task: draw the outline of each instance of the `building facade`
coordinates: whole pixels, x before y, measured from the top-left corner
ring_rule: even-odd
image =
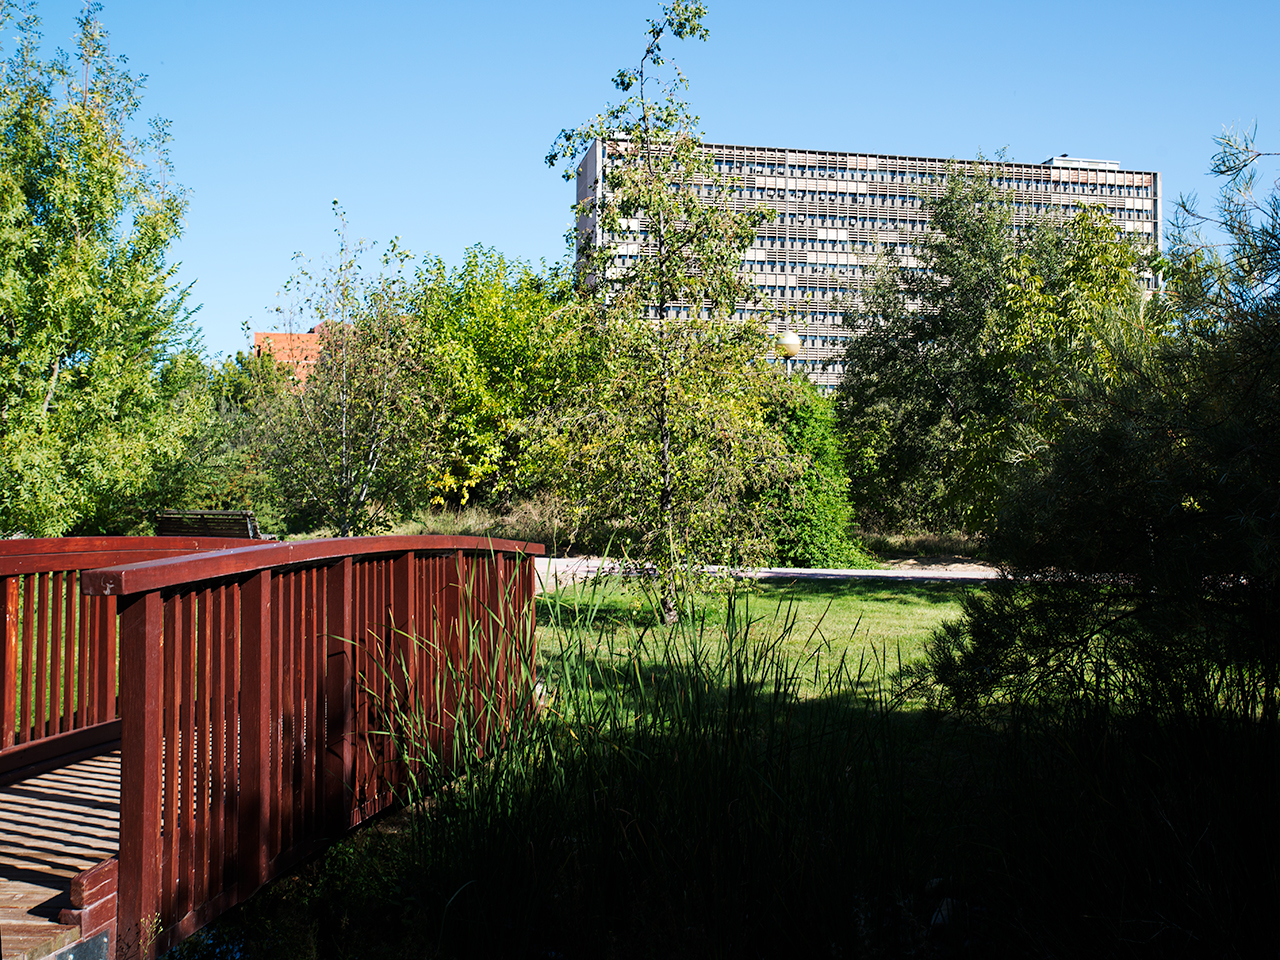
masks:
[[[1102,204],[1120,229],[1158,246],[1162,219],[1159,173],[1121,169],[1118,163],[1059,156],[1038,164],[962,161],[946,159],[715,144],[706,144],[718,173],[736,180],[730,202],[741,208],[769,206],[778,212],[777,218],[762,226],[743,259],[744,276],[757,292],[757,301],[738,305],[741,315],[765,313],[775,335],[791,329],[801,340],[799,354],[787,364],[808,374],[818,385],[833,386],[842,379],[844,346],[854,331],[842,324],[843,313],[871,282],[874,264],[890,250],[904,267],[919,267],[913,250],[930,225],[921,200],[953,171],[985,169],[1008,194],[1017,224],[1043,215],[1070,217],[1084,205]],[[599,187],[605,155],[599,142],[593,144],[577,170],[577,201],[589,199]],[[642,245],[632,242],[617,251],[622,258],[644,255]],[[581,219],[579,232],[596,230],[590,219]]]

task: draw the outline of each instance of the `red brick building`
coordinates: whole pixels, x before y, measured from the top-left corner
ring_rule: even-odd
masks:
[[[265,332],[254,332],[254,352],[259,357],[270,353],[278,361],[291,367],[298,380],[305,383],[322,350],[318,326],[305,333]]]

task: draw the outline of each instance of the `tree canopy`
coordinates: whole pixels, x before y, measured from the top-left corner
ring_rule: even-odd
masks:
[[[1037,457],[1021,462],[1002,499],[990,546],[1011,575],[934,646],[934,669],[955,703],[968,708],[1098,695],[1102,701],[1180,712],[1234,710],[1255,716],[1280,716],[1277,520],[1280,509],[1280,334],[1280,242],[1280,199],[1255,199],[1253,170],[1260,155],[1247,136],[1221,137],[1214,170],[1225,178],[1216,217],[1204,216],[1185,200],[1171,238],[1164,290],[1143,307],[1137,337],[1097,336],[1109,349],[1091,354],[1071,392],[1071,415],[1059,418]],[[1093,276],[1108,275],[1109,253],[1082,246]],[[1206,224],[1226,234],[1230,243],[1221,250],[1201,233]]]
[[[1018,463],[1035,458],[1072,414],[1074,390],[1092,374],[1120,377],[1118,351],[1158,340],[1162,329],[1146,312],[1136,278],[1150,263],[1150,254],[1122,240],[1102,210],[1085,207],[1069,221],[1050,217],[1015,224],[1011,200],[996,184],[996,170],[980,166],[973,172],[955,168],[923,198],[933,227],[914,251],[921,266],[903,266],[894,254],[881,260],[870,295],[845,316],[857,333],[850,338],[839,398],[841,421],[850,438],[855,500],[870,522],[903,526],[989,528],[1000,496]]]
[[[559,473],[581,521],[612,524],[618,537],[613,547],[660,571],[667,616],[672,616],[673,579],[689,563],[754,561],[772,548],[757,505],[748,503],[743,493],[773,472],[793,470],[782,440],[766,425],[764,392],[759,386],[771,344],[761,324],[736,315],[737,304],[753,294],[740,275],[742,255],[770,211],[737,208],[696,132],[697,119],[679,97],[687,83],[677,68],[661,75],[666,38],[707,39],[704,5],[678,0],[649,22],[647,45],[637,66],[620,70],[613,83],[627,97],[582,126],[561,132],[547,158],[551,166],[567,160],[564,177],[571,180],[585,151],[598,143],[602,159],[599,184],[576,209],[579,224],[594,223],[598,230],[577,236],[579,330],[601,344],[600,371],[562,405],[546,433],[563,465]]]
[[[56,535],[71,531],[123,531],[141,525],[210,409],[201,392],[192,388],[185,290],[176,288],[175,266],[166,262],[167,247],[180,233],[186,197],[170,180],[166,124],[155,121],[146,137],[135,133],[141,85],[109,54],[97,4],[89,4],[79,18],[75,63],[66,55],[40,60],[40,20],[29,10],[17,24],[17,44],[0,77],[0,499],[0,534]],[[0,26],[13,29],[6,6]]]

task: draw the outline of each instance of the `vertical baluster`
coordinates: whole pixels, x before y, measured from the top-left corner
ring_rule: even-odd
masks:
[[[238,883],[237,898],[242,901],[254,893],[267,879],[271,780],[270,772],[271,682],[272,577],[270,571],[260,571],[244,583],[240,590],[241,626],[240,768],[239,772],[237,876]]]
[[[320,834],[316,827],[315,813],[317,772],[316,765],[316,742],[323,734],[322,724],[317,724],[317,711],[315,669],[317,660],[316,651],[317,638],[316,634],[317,572],[313,567],[303,572],[303,626],[302,630],[304,671],[303,676],[304,733],[303,740],[304,749],[301,800],[302,822],[300,828],[308,841]]]
[[[359,608],[353,631],[354,649],[359,667],[356,680],[360,685],[359,691],[358,730],[359,738],[356,748],[356,758],[358,766],[356,783],[358,792],[356,814],[353,824],[363,818],[363,806],[369,799],[372,756],[369,732],[371,725],[372,693],[376,688],[376,672],[371,654],[370,639],[372,572],[373,562],[365,560],[358,566],[359,598]]]
[[[431,645],[431,684],[427,707],[428,716],[431,724],[430,733],[433,749],[440,751],[443,744],[444,702],[448,676],[442,617],[443,577],[445,557],[433,556],[430,561],[431,597],[431,608],[428,613],[428,626]]]
[[[472,557],[459,551],[457,555],[461,571],[460,610],[460,631],[461,655],[464,666],[462,688],[459,692],[464,708],[468,723],[474,727],[476,737],[482,736],[482,719],[477,710],[477,691],[481,680],[480,671],[481,646],[477,628],[478,624],[475,610],[477,593],[476,570]]]
[[[366,751],[364,738],[365,728],[364,719],[368,697],[367,670],[363,640],[365,562],[353,563],[352,586],[352,615],[350,641],[350,651],[353,679],[352,693],[353,715],[352,786],[351,817],[349,825],[354,826],[359,820],[359,806],[363,801],[364,755]]]
[[[282,734],[280,774],[280,789],[276,797],[279,814],[280,831],[279,852],[284,852],[292,845],[293,811],[295,746],[297,738],[294,696],[295,669],[294,648],[296,629],[296,590],[297,575],[296,571],[281,576],[281,593],[282,609],[278,642],[280,653],[279,697]]]
[[[305,716],[306,705],[303,692],[304,650],[305,639],[303,626],[305,597],[304,592],[306,569],[295,571],[292,595],[294,599],[291,625],[292,669],[289,679],[292,687],[292,708],[293,726],[292,749],[292,774],[289,791],[286,798],[292,808],[291,827],[291,846],[296,846],[305,839],[302,822],[302,793],[304,774],[303,749],[306,737]]]
[[[385,562],[376,559],[370,565],[371,589],[371,621],[367,642],[369,646],[372,665],[371,673],[384,716],[370,717],[372,729],[385,729],[385,710],[388,693],[388,663],[386,653],[386,633],[385,626],[387,618],[385,580]],[[386,736],[375,737],[370,733],[370,739],[374,746],[371,756],[371,782],[370,811],[379,809],[384,790],[386,743]]]
[[[368,815],[379,789],[377,780],[378,742],[371,732],[381,726],[376,720],[376,711],[382,689],[381,648],[376,623],[379,607],[378,562],[371,559],[366,564],[366,604],[365,619],[361,639],[366,659],[365,684],[364,748],[363,753],[364,776],[362,781],[365,809],[361,815]]]
[[[499,733],[505,732],[511,709],[513,692],[510,687],[512,675],[509,662],[510,650],[510,635],[507,629],[506,608],[506,561],[503,555],[491,551],[487,558],[487,563],[492,572],[491,587],[489,594],[492,608],[488,615],[491,633],[495,636],[496,675],[493,682],[498,712]]]
[[[180,660],[177,654],[178,597],[172,596],[164,600],[163,650],[164,758],[161,901],[161,923],[167,926],[174,920],[173,910],[177,879],[178,859],[177,836],[181,827],[178,805],[179,747],[180,726],[177,676]]]
[[[380,564],[376,559],[368,562],[368,620],[362,640],[366,647],[368,659],[367,683],[369,690],[365,735],[368,755],[366,797],[366,814],[374,809],[374,805],[381,792],[380,770],[381,752],[381,739],[374,736],[372,731],[382,727],[376,716],[377,704],[383,702],[384,684],[384,661],[379,622],[386,617],[381,613]]]
[[[268,850],[268,863],[278,855],[281,849],[281,810],[280,798],[283,792],[282,770],[283,738],[283,717],[281,696],[283,639],[282,619],[284,611],[285,592],[283,588],[284,574],[272,579],[272,605],[268,641],[271,670],[269,676],[270,702],[270,753],[267,759],[270,780],[269,791],[263,799],[268,806],[268,818],[270,831],[266,839]]]
[[[194,840],[197,811],[196,762],[196,740],[198,735],[195,720],[196,699],[194,685],[196,670],[196,628],[194,595],[185,588],[180,600],[180,617],[177,640],[180,736],[179,783],[179,827],[177,853],[179,867],[173,917],[175,921],[183,920],[193,907],[194,865]]]
[[[47,733],[48,705],[47,695],[49,679],[48,673],[49,619],[49,594],[50,588],[49,575],[45,573],[38,574],[37,613],[36,684],[32,739],[42,738]]]
[[[85,727],[97,723],[96,690],[96,675],[98,667],[98,655],[95,624],[90,612],[90,596],[79,596],[77,627],[77,646],[78,656],[81,666],[79,673],[78,712],[80,724]],[[79,594],[79,582],[76,593]]]
[[[91,671],[93,662],[88,596],[80,596],[80,572],[77,570],[75,588],[68,602],[70,606],[74,597],[74,608],[76,612],[76,627],[77,687],[77,704],[76,713],[78,726],[88,726],[94,723],[94,712],[91,708]]]
[[[51,735],[63,729],[64,718],[61,703],[63,656],[63,632],[62,609],[64,572],[58,571],[53,573],[51,580],[51,593],[45,614],[50,619],[51,629],[49,648],[50,671],[48,687],[48,717],[45,735]]]
[[[59,727],[61,732],[75,728],[75,707],[77,635],[74,616],[75,608],[75,583],[76,571],[66,572],[62,584],[63,596],[59,597],[59,609],[56,613],[64,625],[63,684],[62,706]]]
[[[227,771],[224,792],[226,799],[226,824],[224,828],[224,850],[223,883],[228,887],[235,886],[238,882],[235,868],[240,819],[240,791],[246,782],[241,746],[245,731],[241,717],[242,690],[241,681],[242,646],[241,641],[242,610],[241,587],[233,583],[224,588],[225,630],[224,668],[225,674],[224,699],[225,746]]]
[[[192,890],[192,905],[197,908],[207,902],[209,887],[209,869],[211,861],[209,839],[210,738],[212,733],[211,696],[211,590],[206,588],[199,593],[194,634],[196,672],[194,697],[195,763],[192,777],[195,825],[192,851],[194,870]]]
[[[15,743],[20,679],[18,673],[18,651],[21,626],[20,609],[21,575],[10,575],[3,578],[3,633],[0,637],[0,682],[0,749],[11,746]]]
[[[210,734],[209,847],[207,860],[208,898],[213,899],[225,890],[224,837],[227,828],[226,775],[227,756],[226,747],[227,718],[225,713],[227,672],[225,662],[226,598],[229,587],[219,586],[211,591],[207,608],[202,613],[202,621],[207,617],[208,629],[204,636],[209,642],[210,684],[205,693]]]
[[[388,713],[395,693],[392,681],[395,674],[394,635],[388,623],[392,620],[391,603],[391,562],[381,558],[377,563],[377,619],[378,653],[381,660],[380,680],[384,715],[380,719],[380,729],[385,731],[390,729]],[[377,799],[377,809],[381,809],[394,782],[394,771],[391,764],[392,758],[390,739],[385,733],[379,740],[377,776],[378,780]]]
[[[394,700],[398,715],[403,716],[412,709],[410,696],[416,671],[415,627],[414,614],[416,609],[414,568],[415,554],[409,551],[391,562],[389,586],[391,590],[391,620],[389,649],[394,659],[392,676],[394,683],[390,695]],[[403,755],[393,756],[394,766],[391,771],[398,783],[403,775],[402,766],[409,758]],[[406,739],[411,732],[403,729],[398,731],[403,746],[408,746]]]
[[[33,717],[33,705],[36,669],[35,664],[35,595],[37,591],[37,581],[30,574],[24,578],[23,589],[22,645],[22,658],[20,720],[16,741],[20,743],[28,741],[32,737]]]
[[[355,749],[354,666],[355,647],[352,643],[354,572],[352,558],[347,557],[327,570],[325,586],[326,675],[325,682],[326,699],[325,808],[327,830],[332,836],[344,831],[351,825],[351,802],[355,791],[354,770]]]

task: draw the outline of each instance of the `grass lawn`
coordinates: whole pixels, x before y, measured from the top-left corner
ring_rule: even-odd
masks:
[[[751,622],[750,637],[763,643],[775,643],[797,665],[844,655],[854,673],[862,663],[865,675],[883,675],[922,658],[926,641],[941,623],[960,614],[959,600],[973,585],[933,581],[775,579],[740,583],[733,593],[708,593],[696,598],[701,639],[721,637],[730,615]],[[572,586],[538,598],[539,641],[544,662],[558,657],[564,636],[592,636],[597,646],[623,656],[642,644],[657,657],[659,648],[672,633],[656,616],[653,600],[638,580],[611,577]],[[677,644],[694,630],[674,633]],[[804,693],[812,692],[811,681],[801,685]]]

